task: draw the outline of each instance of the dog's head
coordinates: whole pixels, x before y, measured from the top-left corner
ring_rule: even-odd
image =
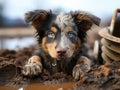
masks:
[[[84,41],[86,35],[86,31],[90,29],[93,24],[93,23],[98,25],[99,23],[99,18],[98,18],[93,15],[83,12],[77,11],[68,13],[54,14],[50,11],[41,10],[37,10],[35,11],[29,12],[25,14],[25,20],[26,22],[30,22],[37,31],[37,33],[39,44],[41,44],[44,51],[50,55],[50,56],[59,60],[62,60],[64,58],[68,58],[72,56],[75,51],[79,48]]]

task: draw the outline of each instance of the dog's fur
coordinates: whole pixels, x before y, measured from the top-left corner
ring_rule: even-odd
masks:
[[[39,53],[34,54],[29,60],[22,71],[24,75],[29,76],[37,75],[41,73],[42,73],[42,69],[45,68],[51,72],[52,73],[60,72],[64,72],[68,74],[72,74],[73,72],[73,77],[76,79],[78,79],[80,75],[81,70],[80,69],[80,62],[83,60],[86,66],[87,63],[89,67],[90,61],[85,57],[80,58],[83,54],[82,50],[86,35],[86,31],[90,29],[93,24],[95,24],[99,25],[99,19],[95,16],[86,12],[78,11],[73,12],[56,14],[52,13],[52,11],[40,10],[34,10],[36,11],[32,11],[25,14],[25,21],[32,24],[32,26],[36,29],[36,33],[37,33],[36,37],[38,41],[39,47]]]

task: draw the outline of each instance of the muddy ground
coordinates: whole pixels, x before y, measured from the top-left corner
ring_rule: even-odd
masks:
[[[47,70],[43,70],[43,72],[41,76],[31,77],[25,77],[21,74],[21,70],[23,66],[31,55],[35,48],[34,47],[36,46],[30,46],[32,47],[22,49],[17,51],[13,50],[0,50],[0,85],[9,86],[17,86],[28,85],[31,83],[36,83],[50,84],[54,85],[59,83],[60,84],[64,82],[74,82],[75,84],[75,86],[74,87],[69,89],[70,90],[89,90],[87,89],[96,90],[120,90],[120,62],[116,62],[114,61],[108,64],[108,63],[103,62],[103,64],[96,63],[100,61],[94,61],[97,62],[93,65],[91,70],[84,75],[80,80],[76,82],[73,80],[72,76],[69,75],[69,76],[61,72],[59,73],[53,74],[55,75],[50,75],[50,74]],[[63,90],[65,89],[61,89],[59,90]]]

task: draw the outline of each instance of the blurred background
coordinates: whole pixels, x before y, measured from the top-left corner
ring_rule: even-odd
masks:
[[[34,29],[24,22],[24,13],[34,10],[39,9],[53,10],[55,12],[67,12],[76,10],[80,10],[87,11],[97,16],[102,19],[101,20],[100,27],[105,27],[109,26],[111,21],[111,17],[113,16],[114,11],[116,8],[120,8],[120,0],[83,0],[0,0],[0,49],[5,49],[3,48],[12,49],[16,49],[16,50],[21,48],[30,46],[31,45],[36,44],[36,41],[34,37],[33,38]],[[92,39],[96,37],[91,38]],[[94,40],[93,41],[94,43]]]

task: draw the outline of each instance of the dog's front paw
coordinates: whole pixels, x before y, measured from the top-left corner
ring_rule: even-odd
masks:
[[[85,73],[89,71],[91,68],[91,64],[92,64],[90,60],[87,58],[83,56],[82,56],[79,61],[74,67],[73,69],[73,73],[72,73],[74,78],[76,81],[80,79],[80,77],[83,77]]]
[[[32,76],[40,74],[42,71],[42,67],[43,69],[41,62],[40,61],[40,57],[36,56],[32,56],[29,60],[27,64],[23,67],[22,74],[26,76]]]

